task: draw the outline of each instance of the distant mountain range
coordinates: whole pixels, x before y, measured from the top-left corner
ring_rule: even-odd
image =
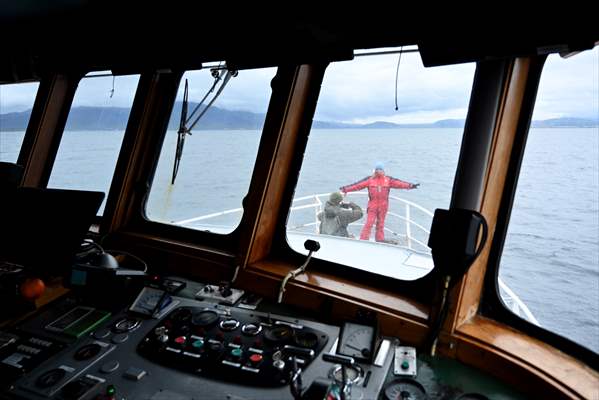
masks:
[[[75,107],[71,110],[65,130],[121,130],[125,128],[129,115],[130,109],[114,107]],[[234,111],[212,106],[193,129],[198,130],[260,130],[263,126],[265,115],[246,111]],[[314,121],[312,127],[316,129],[386,129],[409,128],[462,128],[464,124],[464,119],[444,119],[433,123],[419,124],[399,124],[381,121],[367,124],[356,124],[321,121]],[[599,127],[599,119],[571,118],[557,118],[537,121],[533,121],[532,126],[540,128],[588,127]],[[31,111],[0,114],[0,131],[20,131],[25,130]],[[177,129],[181,110],[181,103],[177,102],[174,107],[173,116],[169,124],[169,129]],[[196,104],[190,103],[189,112],[194,108]]]

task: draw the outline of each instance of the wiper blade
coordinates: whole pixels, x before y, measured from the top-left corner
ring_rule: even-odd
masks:
[[[188,82],[186,78],[182,107],[181,116],[177,139],[176,152],[174,162],[171,184],[174,184],[177,175],[185,141],[185,136],[192,133],[186,128],[187,113],[188,109]]]
[[[217,69],[212,69],[212,75],[215,79],[213,85],[202,99],[199,104],[196,105],[189,116],[187,116],[188,108],[188,82],[186,78],[185,84],[184,97],[182,107],[180,123],[177,140],[177,144],[172,177],[171,184],[174,184],[177,175],[185,141],[186,135],[192,135],[191,131],[197,123],[221,94],[231,77],[237,76],[237,71],[233,71],[227,70],[221,85],[214,96],[210,101],[190,125],[188,125],[196,113],[207,98],[215,89],[223,74]]]

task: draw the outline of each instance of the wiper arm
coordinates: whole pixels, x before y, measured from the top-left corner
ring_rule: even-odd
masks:
[[[214,96],[189,127],[187,127],[194,115],[196,113],[207,98],[209,94],[213,92],[221,78],[221,72],[216,69],[212,69],[212,75],[215,79],[213,85],[192,112],[189,117],[187,116],[188,106],[188,82],[186,79],[179,130],[178,131],[177,144],[171,184],[174,184],[177,175],[182,154],[186,135],[192,135],[191,131],[197,123],[216,100],[224,89],[231,77],[237,76],[237,71],[233,71],[227,70],[225,77],[222,79],[222,83]]]
[[[225,87],[232,76],[236,76],[238,72],[231,72],[228,69],[221,85],[215,95],[193,122],[188,129],[190,131],[207,111],[216,100],[222,92]],[[218,81],[217,80],[211,89],[211,92]],[[191,120],[191,116],[187,121]]]
[[[180,123],[178,131],[176,150],[173,169],[171,184],[174,184],[177,175],[182,154],[186,135],[192,133],[186,127],[188,104],[188,82],[186,78],[182,107]]]

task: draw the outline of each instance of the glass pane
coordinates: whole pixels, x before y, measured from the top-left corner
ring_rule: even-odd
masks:
[[[327,69],[287,226],[287,239],[291,247],[298,252],[307,253],[303,246],[305,239],[315,239],[322,245],[315,257],[398,279],[413,280],[425,275],[434,267],[427,242],[434,209],[449,206],[475,67],[471,64],[425,69],[418,53],[403,53],[398,69],[399,54],[357,57],[352,61],[332,63]],[[396,71],[397,75],[397,112],[395,108]],[[332,194],[344,190],[347,195]]]
[[[76,92],[50,178],[48,187],[55,188],[100,191],[107,194],[111,184],[133,100],[139,79],[139,74],[129,76],[89,76],[82,79]],[[99,215],[103,215],[106,197],[99,210]]]
[[[146,206],[146,217],[154,221],[222,234],[230,233],[238,226],[242,215],[241,202],[248,190],[267,108],[271,92],[270,83],[276,72],[274,68],[241,71],[229,75],[226,69],[207,68],[199,71],[191,71],[184,74],[170,121]],[[178,134],[186,80],[189,87],[186,129],[191,128],[191,134]],[[178,147],[180,154],[176,175],[173,183],[176,155]]]
[[[500,287],[504,281],[514,293],[502,289],[502,297],[506,305],[519,315],[541,326],[571,339],[595,351],[599,351],[599,112],[598,64],[599,52],[596,48],[566,59],[553,54],[548,58],[542,75],[531,129],[525,151],[499,273]]]
[[[2,85],[0,87],[0,161],[5,162],[16,163],[31,113],[39,85],[38,81],[31,83],[25,83]]]

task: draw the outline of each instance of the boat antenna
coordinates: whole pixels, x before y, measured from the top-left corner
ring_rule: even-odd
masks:
[[[185,81],[185,88],[181,114],[180,124],[178,132],[176,152],[175,157],[171,184],[174,184],[177,175],[185,141],[186,135],[192,135],[191,131],[220,95],[229,81],[231,77],[236,77],[239,72],[227,69],[225,76],[222,79],[223,73],[219,64],[219,67],[211,69],[211,73],[214,80],[213,84],[198,104],[194,108],[189,116],[187,115],[188,109],[188,80]],[[190,123],[196,113],[207,99],[210,93],[214,92],[217,85],[221,78],[222,82],[215,95],[199,114],[191,124]]]
[[[396,69],[395,86],[395,110],[398,111],[398,102],[397,98],[398,88],[398,73],[401,60],[401,58],[403,50],[403,46],[400,47],[400,48],[398,60]]]
[[[304,246],[309,253],[305,262],[300,267],[295,270],[289,272],[284,278],[281,284],[278,296],[278,303],[282,302],[283,295],[285,291],[285,287],[288,281],[305,272],[307,266],[312,257],[312,254],[320,249],[320,245],[319,242],[312,240],[306,240]]]

